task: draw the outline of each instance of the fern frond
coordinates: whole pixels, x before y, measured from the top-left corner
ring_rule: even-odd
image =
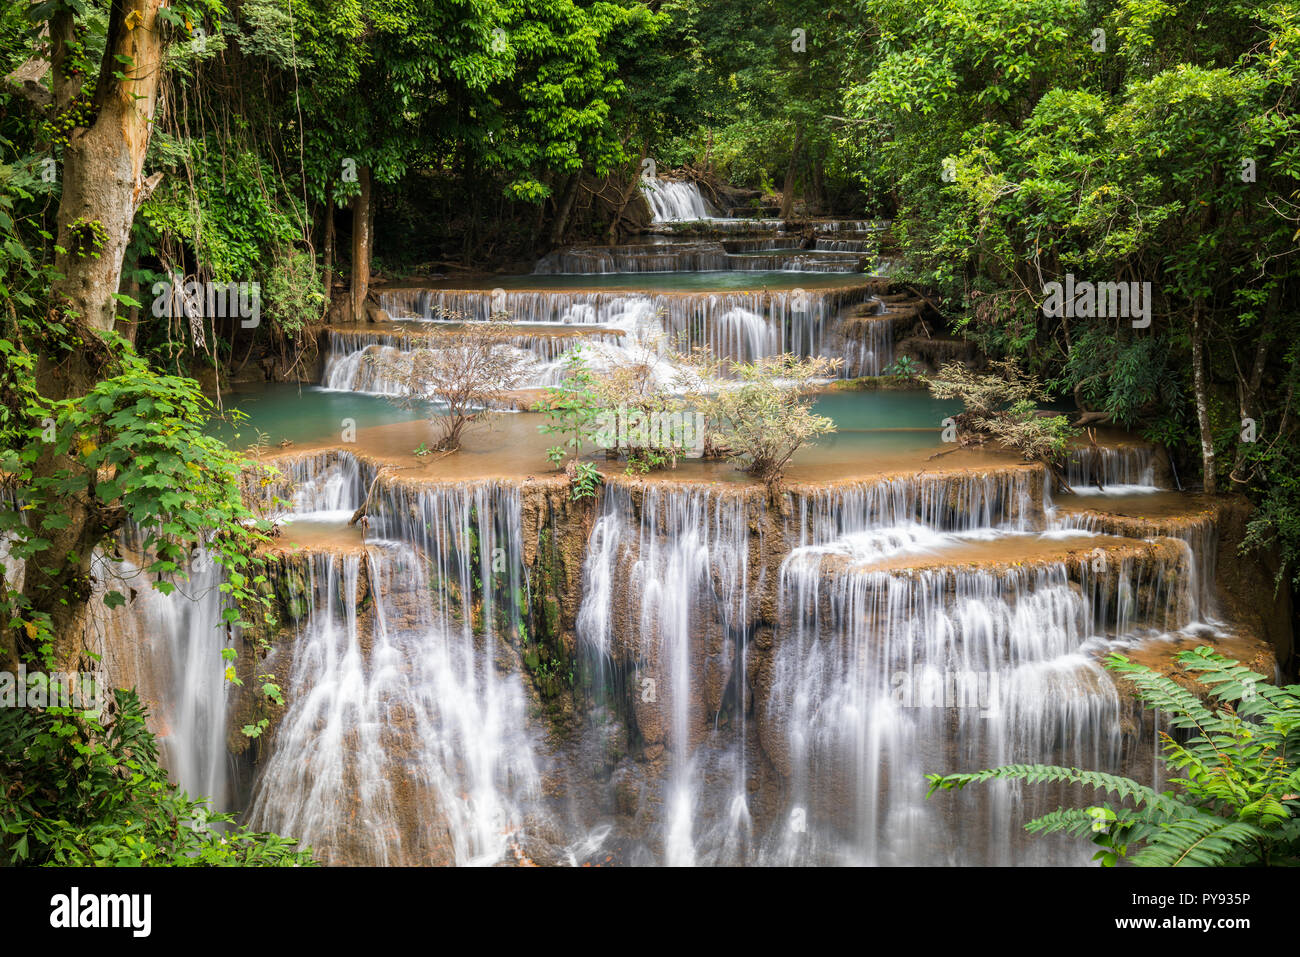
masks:
[[[1209,812],[1202,812],[1194,816],[1170,822],[1148,835],[1144,847],[1131,859],[1135,865],[1164,867],[1187,866],[1220,866],[1237,863],[1249,863],[1256,857],[1260,843],[1269,839],[1270,834],[1255,825],[1223,818]]]
[[[1097,819],[1090,808],[1058,808],[1058,810],[1031,820],[1025,824],[1025,830],[1034,833],[1054,833],[1063,832],[1075,837],[1085,837],[1094,832]]]
[[[1218,653],[1208,646],[1200,646],[1193,650],[1181,652],[1175,659],[1189,670],[1198,673],[1198,681],[1208,687],[1215,698],[1229,702],[1241,702],[1237,710],[1240,714],[1258,714],[1272,706],[1281,709],[1300,706],[1300,685],[1276,686],[1251,669]]]
[[[1120,654],[1111,654],[1105,662],[1107,668],[1126,677],[1133,683],[1138,697],[1147,705],[1167,713],[1170,724],[1174,727],[1199,731],[1204,738],[1216,734],[1232,734],[1230,721],[1208,709],[1195,694],[1167,677],[1143,665],[1132,662]]]
[[[927,797],[939,790],[961,790],[970,784],[998,780],[1020,780],[1031,784],[1047,782],[1077,784],[1117,796],[1122,800],[1129,800],[1138,806],[1149,805],[1167,814],[1176,814],[1184,805],[1172,794],[1162,793],[1123,776],[1051,765],[1009,765],[975,772],[946,775],[930,774],[925,777],[931,782]]]

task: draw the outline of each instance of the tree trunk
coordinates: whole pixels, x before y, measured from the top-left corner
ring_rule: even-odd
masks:
[[[1208,376],[1204,344],[1205,330],[1201,307],[1199,303],[1193,307],[1192,324],[1192,359],[1195,400],[1202,454],[1204,491],[1208,494],[1215,494],[1217,489],[1214,446],[1209,411]]]
[[[335,212],[333,202],[328,196],[328,189],[325,207],[323,270],[323,280],[325,300],[323,312],[328,313],[332,303],[333,280],[336,236],[334,217]]]
[[[72,311],[87,327],[100,332],[112,329],[123,262],[135,213],[160,181],[161,173],[143,180],[143,166],[158,95],[163,50],[157,14],[163,0],[119,0],[112,5],[107,45],[95,94],[93,125],[74,130],[65,149],[57,241],[64,252],[56,254],[55,269],[64,277],[51,284],[54,301]],[[55,106],[74,101],[80,94],[80,82],[65,78],[74,21],[70,13],[60,13],[53,22]]]
[[[637,189],[640,182],[642,166],[649,151],[649,137],[645,137],[641,152],[634,166],[628,181],[624,188],[620,202],[614,214],[608,233],[609,240],[611,244],[618,241],[619,231],[624,211]]]
[[[1249,378],[1238,382],[1239,412],[1243,422],[1247,418],[1254,419],[1258,430],[1261,417],[1259,395],[1273,337],[1271,318],[1280,301],[1280,286],[1275,286],[1270,295],[1266,310],[1266,325],[1257,332],[1257,347]],[[1246,472],[1247,443],[1238,441],[1232,470],[1229,476],[1230,481],[1237,485],[1245,484],[1249,477]]]
[[[791,154],[784,185],[780,213],[780,219],[788,219],[792,216],[796,173],[799,153],[802,145],[803,125],[800,123],[796,125]]]
[[[164,49],[157,14],[164,0],[116,0],[111,4],[105,47],[88,127],[73,128],[64,152],[61,195],[57,218],[57,242],[63,251],[56,254],[55,267],[62,277],[51,284],[51,319],[69,328],[71,335],[39,343],[37,387],[49,398],[66,399],[86,394],[112,361],[99,335],[114,327],[123,262],[135,214],[162,178],[161,172],[144,179],[143,166],[159,92]],[[31,527],[40,529],[51,545],[25,567],[23,597],[31,613],[48,615],[55,640],[54,656],[60,664],[73,664],[87,646],[87,603],[93,591],[90,572],[92,549],[121,525],[122,511],[105,506],[83,488],[48,508],[33,507],[25,514]],[[74,16],[64,8],[50,22],[53,106],[61,111],[82,97],[82,80],[69,69],[76,42]],[[79,464],[70,456],[47,454],[32,464],[35,477],[48,478],[64,470],[79,471]],[[50,529],[42,523],[57,510],[60,527]]]
[[[570,176],[557,211],[550,237],[550,247],[556,247],[562,243],[579,189],[583,170],[579,169]]]
[[[371,227],[371,174],[368,167],[362,167],[357,171],[361,191],[353,203],[353,226],[351,252],[352,265],[350,299],[352,321],[360,322],[365,320],[365,303],[368,292],[372,246]]]

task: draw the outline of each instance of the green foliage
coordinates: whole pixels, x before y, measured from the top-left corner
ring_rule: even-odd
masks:
[[[1186,432],[1187,422],[1168,419],[1179,412],[1183,385],[1180,372],[1173,360],[1173,347],[1168,335],[1115,335],[1103,328],[1089,328],[1081,331],[1064,363],[1060,377],[1052,385],[1079,395],[1082,406],[1102,410],[1118,424],[1130,428],[1145,426],[1149,431],[1148,437],[1162,441],[1171,436],[1168,426],[1173,425],[1173,439]]]
[[[293,840],[236,827],[231,816],[211,813],[205,802],[191,798],[171,784],[158,761],[157,743],[145,724],[147,714],[134,692],[118,689],[108,716],[62,708],[42,709],[0,708],[0,851],[9,865],[102,866],[303,866],[313,864],[310,849],[297,849]]]
[[[201,548],[226,571],[221,590],[233,600],[222,616],[229,627],[241,625],[241,609],[261,607],[265,616],[270,602],[260,589],[266,580],[254,549],[267,538],[241,499],[241,472],[248,462],[204,431],[213,406],[192,380],[157,374],[119,340],[108,345],[115,350],[119,372],[94,384],[88,394],[48,401],[27,386],[21,420],[6,432],[8,448],[0,452],[0,467],[21,490],[21,501],[0,511],[0,531],[10,536],[10,554],[31,569],[57,567],[61,557],[51,553],[53,534],[69,526],[71,520],[62,503],[74,498],[101,517],[96,538],[81,545],[89,549],[110,538],[121,522],[133,523],[143,531],[142,552],[154,587],[165,594],[174,590],[173,576],[183,576],[193,554]],[[44,655],[51,650],[41,617],[30,614],[23,593],[10,588],[0,596],[0,614],[10,628],[24,627]],[[123,602],[123,596],[111,590],[104,598],[109,607]]]
[[[1296,310],[1295,197],[1300,180],[1299,11],[1286,2],[1215,4],[1193,15],[1191,8],[1133,0],[1084,5],[1059,0],[940,0],[919,12],[898,0],[866,0],[857,69],[848,70],[843,138],[869,191],[898,204],[894,232],[907,254],[906,276],[935,288],[965,334],[991,354],[1016,356],[1082,407],[1169,445],[1176,458],[1200,454],[1196,406],[1211,418],[1220,462],[1234,450],[1235,421],[1283,406],[1294,359],[1284,349],[1266,350],[1255,375],[1257,346],[1285,341]],[[1150,282],[1153,300],[1150,327],[1133,327],[1126,317],[1044,316],[1044,285],[1073,273],[1079,280]],[[1199,396],[1190,356],[1193,328],[1211,344]],[[1295,428],[1268,446],[1269,454],[1291,459]],[[1259,461],[1253,490],[1262,499],[1267,468]],[[1094,29],[1105,30],[1106,51],[1093,49]],[[1230,408],[1244,396],[1245,411]]]
[[[908,356],[899,356],[883,371],[883,375],[890,375],[911,381],[922,379],[923,375],[917,361]]]
[[[231,150],[216,134],[201,140],[174,140],[159,134],[151,145],[152,154],[169,176],[140,211],[135,229],[150,251],[159,252],[168,241],[189,244],[211,278],[220,282],[265,280],[290,282],[272,273],[287,266],[300,276],[305,267],[286,252],[301,235],[305,218],[300,201],[274,187],[278,180],[269,162],[250,150]]]
[[[1038,380],[1025,374],[1014,360],[992,363],[994,372],[977,374],[958,362],[950,362],[939,369],[927,382],[933,396],[940,399],[959,399],[966,409],[954,418],[959,444],[974,444],[993,439],[1018,452],[1027,460],[1059,466],[1070,441],[1079,434],[1063,415],[1047,416],[1039,412],[1037,403],[1047,398]]]
[[[626,455],[627,474],[646,474],[653,470],[675,467],[679,457],[685,454],[687,441],[691,436],[684,416],[690,413],[682,397],[674,392],[664,376],[664,361],[673,353],[669,350],[657,358],[631,361],[615,361],[593,377],[592,389],[601,412],[597,437],[607,456]]]
[[[603,483],[603,478],[594,463],[575,463],[572,470],[572,487],[571,498],[575,501],[595,497],[597,491]]]
[[[1093,859],[1111,867],[1123,858],[1138,866],[1296,866],[1300,860],[1300,686],[1275,687],[1246,667],[1203,646],[1175,658],[1209,690],[1210,704],[1162,674],[1113,654],[1106,666],[1131,682],[1142,702],[1168,716],[1171,727],[1183,733],[1184,741],[1160,732],[1172,790],[1159,793],[1124,777],[1070,768],[1040,765],[1013,765],[972,773],[928,776],[931,794],[992,780],[1071,783],[1114,795],[1118,802],[1077,809],[1062,809],[1029,822],[1025,829],[1035,833],[1063,832],[1075,837],[1089,837],[1102,848]]]
[[[313,258],[309,253],[277,249],[271,258],[270,267],[262,284],[262,293],[265,304],[264,315],[290,338],[296,338],[305,326],[318,321],[323,314],[326,300],[321,278]]]
[[[537,428],[542,434],[562,436],[562,444],[549,449],[547,454],[554,467],[560,468],[568,457],[574,460],[580,456],[585,445],[592,440],[597,430],[597,420],[601,407],[596,378],[589,368],[582,350],[578,347],[566,357],[565,375],[559,385],[548,389],[545,398],[534,406],[534,411],[545,414],[548,420]]]
[[[772,487],[779,483],[785,469],[797,450],[815,437],[836,431],[832,419],[812,413],[814,381],[832,376],[840,361],[820,357],[802,358],[787,354],[745,363],[704,358],[699,366],[706,378],[715,380],[724,373],[740,381],[740,386],[728,385],[711,392],[698,392],[691,396],[692,404],[706,417],[708,441],[715,453],[734,459],[740,468]]]

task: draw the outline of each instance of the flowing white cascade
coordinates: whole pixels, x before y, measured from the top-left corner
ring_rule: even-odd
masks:
[[[666,747],[656,858],[666,863],[870,864],[1084,863],[1088,855],[1063,841],[1028,841],[1020,831],[1023,820],[1073,796],[998,784],[982,792],[925,799],[925,774],[1019,762],[1061,763],[1120,771],[1120,698],[1097,656],[1114,643],[1178,632],[1198,616],[1191,546],[1180,557],[1148,561],[1123,556],[1110,568],[1054,559],[985,568],[943,564],[943,550],[985,540],[1014,558],[1018,543],[1053,537],[1040,504],[1043,471],[1025,468],[980,475],[922,476],[787,493],[785,538],[794,547],[781,564],[770,665],[751,676],[746,663],[756,595],[752,510],[763,507],[737,490],[684,486],[609,487],[587,545],[578,626],[579,641],[607,675],[629,662],[630,709],[648,748]],[[778,806],[750,807],[757,747],[785,782]],[[882,570],[877,564],[909,553],[927,557],[921,572]]]
[[[150,708],[170,779],[194,798],[209,798],[214,812],[233,810],[232,759],[227,748],[228,712],[232,688],[226,679],[222,649],[238,646],[228,638],[222,615],[228,603],[221,591],[222,571],[212,560],[200,558],[188,570],[188,578],[172,578],[176,590],[168,595],[154,589],[151,577],[129,558],[116,561],[97,551],[92,566],[101,591],[115,590],[131,599],[123,606],[99,614],[105,668],[115,686],[136,687]],[[132,554],[141,540],[137,532],[123,536],[122,552]]]
[[[294,517],[309,517],[318,521],[348,520],[363,500],[372,469],[365,469],[354,456],[343,453],[322,453],[317,455],[295,459],[283,467],[287,479],[290,483],[290,515]]]
[[[436,347],[436,337],[376,334],[359,334],[332,332],[330,336],[330,353],[325,365],[321,385],[326,389],[392,396],[407,396],[411,394],[410,373],[413,354]],[[536,388],[559,384],[565,373],[566,357],[577,348],[586,348],[591,356],[611,362],[616,355],[631,360],[650,354],[636,336],[646,333],[643,327],[628,335],[618,331],[569,336],[542,335],[510,337],[509,348],[516,350],[524,374],[520,388]],[[655,344],[652,326],[648,345]]]
[[[970,794],[925,799],[924,774],[1031,761],[1118,770],[1120,728],[1119,697],[1095,656],[1111,642],[1178,631],[1198,616],[1191,547],[1170,567],[1123,558],[1107,575],[1086,562],[1069,568],[1060,560],[1002,568],[931,567],[914,573],[872,567],[898,554],[928,554],[933,567],[946,547],[972,539],[1005,540],[1007,556],[1014,556],[1016,536],[1028,540],[1046,520],[1032,496],[1041,472],[1022,470],[997,476],[924,477],[804,494],[790,512],[799,545],[782,562],[774,666],[760,695],[762,747],[789,779],[789,800],[780,826],[765,833],[760,859],[767,863],[1083,863],[1087,857],[1063,842],[1024,843],[1018,822],[1056,806],[1040,791],[1033,799],[1008,783]]]
[[[877,244],[867,240],[838,240],[816,239],[815,248],[822,251],[864,253],[872,252],[877,248]]]
[[[749,842],[750,817],[746,801],[745,737],[746,685],[744,648],[732,636],[743,631],[749,604],[749,522],[744,497],[721,495],[707,488],[660,489],[650,486],[635,508],[627,490],[607,490],[584,569],[584,599],[577,626],[582,647],[602,663],[615,653],[638,662],[632,681],[635,716],[645,740],[667,748],[668,771],[663,783],[662,861],[671,866],[740,863]],[[715,722],[729,690],[732,694],[730,729],[719,732]],[[628,621],[631,634],[621,634],[617,622]]]
[[[783,824],[768,833],[761,856],[765,863],[952,864],[1062,863],[1049,843],[1019,848],[1018,789],[997,784],[975,799],[963,799],[963,812],[956,822],[942,800],[926,801],[924,773],[1039,761],[1094,768],[1115,768],[1119,757],[1119,701],[1113,685],[1088,651],[1098,642],[1089,602],[1075,591],[1062,564],[999,573],[946,569],[907,576],[851,567],[829,574],[818,551],[796,550],[783,564],[781,574],[782,627],[761,727],[765,749],[789,771],[790,797]],[[1065,858],[1081,864],[1088,854]]]
[[[701,235],[725,235],[750,237],[757,236],[788,236],[785,220],[769,218],[763,219],[751,218],[711,218],[699,225],[698,229],[690,230]],[[648,235],[680,236],[680,228],[672,223],[652,223],[645,231]]]
[[[652,210],[653,222],[658,223],[717,219],[696,183],[656,179],[653,185],[642,181],[641,190]]]
[[[258,826],[294,834],[329,858],[355,864],[496,863],[524,824],[541,782],[523,688],[498,623],[518,620],[517,597],[524,592],[518,491],[485,485],[379,489],[371,510],[371,537],[365,555],[317,556],[311,567],[317,607],[295,642],[287,712],[276,734],[271,756],[256,785],[250,819]]]
[[[892,358],[892,326],[881,322],[880,341],[868,345],[844,339],[837,325],[842,311],[872,298],[867,286],[822,289],[729,292],[659,293],[505,291],[494,298],[488,290],[403,290],[381,294],[382,305],[392,316],[435,323],[488,318],[495,311],[504,312],[519,325],[578,326],[574,333],[597,362],[643,361],[660,355],[672,344],[685,351],[706,347],[716,355],[746,361],[787,352],[843,358],[845,376],[877,374]],[[378,393],[397,388],[396,384],[367,381],[357,371],[360,359],[344,358],[359,352],[360,339],[348,336],[348,351],[331,355],[323,385],[341,389],[346,382],[368,384]],[[529,384],[552,385],[563,373],[563,362],[550,352],[536,351]],[[609,334],[592,337],[587,332]],[[665,370],[670,379],[676,372]]]
[[[731,268],[728,253],[719,242],[701,242],[697,243],[668,243],[598,247],[580,247],[564,249],[551,253],[539,260],[534,269],[535,274],[600,274],[630,272],[646,272],[713,271]]]
[[[820,245],[814,250],[789,249],[792,239],[782,242],[767,240],[731,243],[738,250],[729,252],[721,242],[681,243],[602,247],[581,247],[559,250],[540,259],[533,270],[538,275],[719,271],[733,270],[832,273],[858,272],[861,257],[852,250],[828,251]],[[768,255],[758,254],[764,250],[782,250]]]
[[[861,233],[883,231],[888,225],[887,221],[871,220],[821,220],[814,223],[814,230],[819,233]]]
[[[788,493],[788,510],[795,520],[794,540],[798,547],[823,546],[858,535],[905,535],[919,526],[938,532],[948,531],[967,532],[998,529],[1023,532],[1038,527],[1044,518],[1035,505],[1034,492],[1042,487],[1042,471],[1033,467],[984,473],[912,476],[860,482],[831,488],[817,488]]]
[[[1077,494],[1098,494],[1118,495],[1156,490],[1155,473],[1157,458],[1155,450],[1148,446],[1127,446],[1118,448],[1102,447],[1084,447],[1070,450],[1066,458],[1067,480]]]

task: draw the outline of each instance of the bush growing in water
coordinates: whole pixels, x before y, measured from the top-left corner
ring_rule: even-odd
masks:
[[[577,348],[567,357],[565,378],[556,386],[548,389],[544,400],[534,405],[533,410],[547,415],[548,422],[538,427],[542,433],[563,436],[562,444],[548,450],[548,459],[560,468],[571,455],[575,461],[589,442],[604,449],[608,457],[626,456],[628,474],[673,467],[686,450],[684,436],[653,426],[686,409],[683,399],[670,390],[660,369],[662,359],[618,362],[600,372],[590,369],[583,349]]]
[[[703,413],[709,425],[709,441],[715,454],[735,459],[742,469],[772,487],[778,483],[795,452],[814,437],[835,431],[833,420],[813,413],[811,392],[815,381],[832,376],[842,360],[822,357],[802,358],[786,354],[745,363],[696,356],[696,365],[707,373],[706,379],[718,379],[725,370],[740,383],[737,387],[728,385],[709,393],[698,392],[691,397],[693,405]]]
[[[383,377],[401,379],[406,385],[407,402],[431,402],[435,408],[430,418],[438,433],[430,450],[448,452],[460,450],[466,426],[482,419],[501,404],[509,392],[522,381],[524,365],[520,353],[511,346],[512,331],[507,322],[468,323],[456,329],[438,334],[435,345],[405,354],[381,353],[369,359],[380,368]]]
[[[959,399],[966,409],[954,417],[959,445],[976,445],[993,439],[1018,452],[1028,461],[1040,461],[1058,470],[1070,440],[1078,434],[1064,415],[1044,416],[1038,412],[1037,403],[1050,398],[1037,379],[1022,372],[1014,360],[991,363],[994,372],[978,373],[955,361],[944,364],[928,382],[932,395],[941,399]]]

